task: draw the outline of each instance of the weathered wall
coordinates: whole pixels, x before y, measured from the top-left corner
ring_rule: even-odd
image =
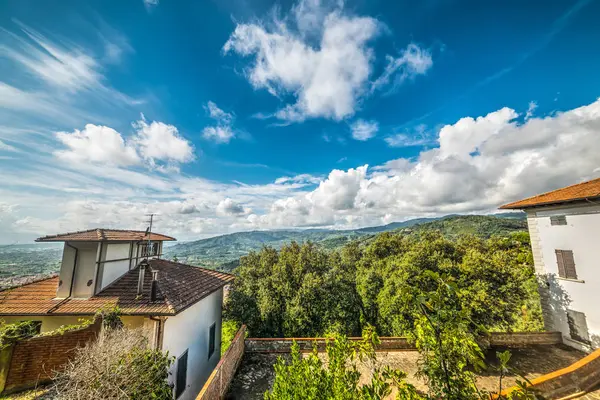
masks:
[[[197,397],[196,400],[214,400],[221,399],[225,395],[241,361],[245,348],[245,343],[244,339],[246,330],[246,326],[242,326],[234,338],[230,346],[224,354],[220,361],[215,368]]]
[[[22,390],[33,387],[50,380],[54,372],[64,366],[74,354],[74,350],[79,346],[83,346],[88,342],[95,339],[101,328],[101,322],[99,318],[94,324],[82,329],[49,336],[36,337],[18,342],[9,348],[5,350],[0,360],[3,364],[0,369],[4,374],[0,379],[0,383],[4,380],[4,386],[0,388],[3,394]]]
[[[560,332],[524,332],[522,333],[492,333],[489,337],[483,338],[480,341],[483,346],[500,347],[510,347],[514,348],[525,347],[535,345],[552,345],[562,343],[562,337]],[[249,353],[287,353],[291,351],[292,343],[295,341],[303,352],[312,351],[315,342],[319,351],[325,351],[325,344],[327,339],[323,338],[247,338],[245,346],[245,351]],[[376,347],[376,351],[398,351],[415,350],[415,347],[404,337],[380,337],[381,343]],[[352,337],[350,341],[359,341],[363,338],[357,337]]]

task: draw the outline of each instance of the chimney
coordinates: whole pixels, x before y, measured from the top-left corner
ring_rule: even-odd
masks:
[[[153,302],[157,300],[157,295],[158,275],[158,270],[153,269],[152,272],[151,292],[151,301]]]
[[[148,264],[147,260],[143,260],[139,265],[139,274],[137,291],[137,295],[140,296],[143,294],[144,285],[145,271]]]

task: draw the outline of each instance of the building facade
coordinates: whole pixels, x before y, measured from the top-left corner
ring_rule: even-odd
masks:
[[[186,400],[195,398],[220,359],[221,331],[221,315],[224,286],[233,280],[232,275],[169,261],[162,259],[163,242],[176,239],[165,235],[140,231],[97,229],[43,237],[36,240],[41,242],[56,241],[64,242],[63,256],[59,275],[0,292],[0,318],[7,323],[25,320],[41,321],[41,332],[48,332],[65,325],[77,324],[81,319],[91,319],[99,309],[119,307],[124,324],[130,328],[142,328],[152,347],[166,351],[176,359],[169,378],[174,388],[174,398]]]
[[[536,272],[540,281],[540,293],[546,330],[561,331],[565,343],[584,351],[590,351],[600,347],[600,179],[567,187],[502,206],[501,209],[520,209],[526,211]]]

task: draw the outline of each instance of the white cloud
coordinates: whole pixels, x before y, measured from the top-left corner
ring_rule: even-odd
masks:
[[[159,5],[159,0],[143,0],[144,5],[148,11],[153,8]]]
[[[7,151],[14,152],[18,150],[15,147],[8,144],[0,140],[0,151]]]
[[[234,201],[230,198],[226,198],[218,203],[216,210],[217,214],[224,216],[238,216],[250,213],[252,210],[245,208],[240,204]]]
[[[393,81],[393,89],[406,80],[411,79],[419,75],[424,75],[433,65],[432,57],[430,51],[425,49],[420,48],[416,43],[410,43],[407,48],[403,50],[401,56],[397,57],[390,56],[386,56],[387,64],[382,75],[373,82],[371,89],[373,91],[381,88]]]
[[[56,138],[68,149],[54,151],[54,154],[61,159],[80,164],[90,162],[115,166],[123,167],[141,164],[143,158],[150,166],[164,170],[174,163],[182,163],[194,160],[192,144],[180,136],[175,126],[155,121],[148,123],[143,116],[140,120],[131,124],[136,130],[136,134],[126,140],[123,135],[110,127],[87,124],[82,131],[77,129],[72,132],[56,132]],[[156,165],[157,161],[162,161],[168,163],[167,167]]]
[[[380,25],[374,18],[345,16],[339,6],[327,13],[319,1],[307,0],[299,3],[294,9],[295,21],[275,21],[270,28],[264,23],[238,24],[223,48],[225,53],[234,52],[246,57],[253,57],[255,62],[245,71],[250,82],[256,89],[265,89],[275,96],[294,94],[297,102],[288,105],[276,113],[277,118],[290,121],[301,121],[307,118],[322,117],[340,120],[353,114],[359,98],[363,93],[372,69],[373,51],[367,44],[379,33]],[[319,46],[312,47],[307,37],[318,36]]]
[[[236,135],[233,129],[233,122],[235,117],[232,113],[228,113],[219,108],[213,101],[209,101],[205,107],[206,110],[211,118],[215,120],[217,124],[216,126],[209,126],[204,128],[202,136],[207,140],[211,140],[217,143],[229,143]]]
[[[125,143],[123,138],[120,133],[109,127],[87,124],[82,131],[77,129],[70,133],[66,132],[56,132],[56,138],[69,148],[66,150],[60,150],[55,152],[56,156],[67,161],[81,163],[89,162],[104,163],[119,166],[127,166],[137,164],[141,161],[134,147]]]
[[[178,129],[175,126],[166,124],[162,122],[152,121],[149,125],[142,114],[142,119],[133,124],[137,131],[134,141],[138,147],[140,153],[144,158],[153,162],[157,160],[168,162],[182,163],[192,161],[194,157],[192,145],[185,139],[179,135]]]
[[[375,136],[379,128],[377,121],[368,121],[360,119],[356,121],[351,125],[352,136],[355,140],[364,141],[371,139]]]
[[[384,140],[390,147],[395,147],[399,148],[403,147],[420,146],[425,146],[435,144],[437,141],[433,133],[427,129],[426,125],[420,124],[415,127],[410,131],[406,131],[402,133],[397,133],[386,137]]]
[[[528,108],[525,115],[525,120],[526,120],[530,119],[533,115],[534,111],[536,110],[538,106],[536,102],[534,101],[530,101],[528,105]]]

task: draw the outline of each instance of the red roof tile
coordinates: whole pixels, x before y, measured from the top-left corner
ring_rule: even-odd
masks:
[[[98,228],[94,229],[46,236],[36,239],[36,242],[51,242],[74,241],[135,241],[148,240],[148,235],[143,231],[127,230],[105,229]],[[150,235],[150,240],[155,241],[172,241],[176,240],[175,238],[153,232]]]
[[[545,193],[507,204],[501,206],[500,209],[522,209],[536,206],[558,204],[568,202],[579,201],[589,199],[600,198],[600,178],[598,178],[593,180],[573,185]]]
[[[144,289],[141,296],[137,296],[137,288],[139,272],[138,268],[128,272],[90,299],[55,299],[58,282],[58,276],[0,292],[0,315],[91,315],[101,308],[118,306],[124,315],[175,315],[211,294],[233,280],[234,275],[164,260],[151,260],[149,269],[144,275]],[[152,275],[150,270],[158,270],[158,283],[157,300],[151,301],[150,296]]]

